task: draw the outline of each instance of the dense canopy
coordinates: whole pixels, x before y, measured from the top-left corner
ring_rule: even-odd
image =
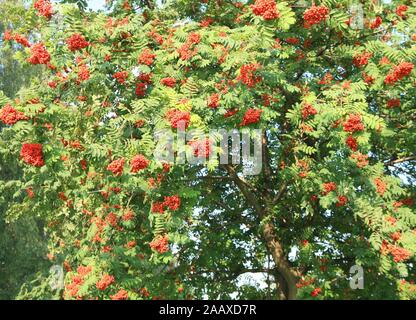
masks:
[[[111,299],[198,299],[202,298],[309,299],[416,299],[415,273],[416,231],[415,197],[416,131],[416,7],[413,1],[367,1],[353,5],[348,0],[296,1],[257,0],[236,2],[231,0],[107,1],[106,11],[87,11],[84,0],[60,5],[46,0],[36,0],[24,13],[26,24],[15,29],[12,22],[3,33],[3,47],[18,49],[16,57],[24,67],[40,66],[42,72],[12,100],[0,92],[0,166],[14,168],[17,174],[0,177],[1,200],[8,222],[26,215],[41,219],[47,240],[49,263],[38,278],[27,280],[18,298]],[[162,161],[156,133],[169,131],[174,137],[179,127],[205,134],[217,128],[261,135],[261,170],[255,175],[244,174],[245,162],[223,164],[213,155],[229,151],[220,149],[218,135],[187,141],[184,149],[207,162],[197,164],[180,160],[180,143],[171,145],[176,161]],[[363,267],[364,289],[351,287],[352,266]],[[62,266],[64,285],[50,286],[50,266]],[[240,275],[263,273],[267,286],[253,286]]]

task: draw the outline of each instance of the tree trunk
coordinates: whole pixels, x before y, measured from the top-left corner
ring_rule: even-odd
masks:
[[[278,240],[275,230],[275,227],[273,223],[269,221],[264,224],[262,231],[262,236],[269,251],[273,258],[277,272],[282,277],[277,277],[281,281],[277,281],[279,294],[279,297],[288,300],[296,300],[296,278],[297,274],[290,266],[286,258],[281,245]],[[244,180],[238,176],[234,168],[228,164],[224,166],[245,197],[248,202],[253,208],[261,220],[268,219],[268,208],[261,205],[256,196],[252,191],[252,187]],[[283,192],[279,192],[279,198]]]
[[[297,287],[296,286],[296,273],[290,267],[287,261],[280,243],[277,241],[275,233],[274,225],[271,223],[266,223],[263,228],[262,234],[268,248],[272,256],[276,266],[276,270],[278,274],[276,278],[276,282],[278,294],[279,298],[283,300],[295,300],[296,298]]]

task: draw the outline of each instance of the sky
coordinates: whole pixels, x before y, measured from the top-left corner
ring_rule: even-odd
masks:
[[[89,9],[90,7],[93,10],[97,10],[102,9],[104,8],[105,0],[88,0]]]
[[[89,8],[92,8],[90,9],[94,10],[104,9],[105,0],[88,0]],[[392,2],[390,1],[392,0],[382,0],[382,2],[387,4]]]
[[[90,9],[95,10],[104,9],[105,4],[105,0],[87,0],[88,5]],[[54,2],[59,2],[58,0],[54,0]]]

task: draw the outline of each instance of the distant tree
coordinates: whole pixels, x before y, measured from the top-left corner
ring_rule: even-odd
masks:
[[[29,282],[34,274],[44,268],[48,268],[46,257],[47,249],[41,221],[34,215],[28,215],[20,217],[11,217],[6,214],[9,206],[22,196],[9,191],[5,186],[18,184],[23,172],[15,162],[3,154],[0,154],[0,299],[14,299],[25,282]],[[5,100],[16,98],[19,90],[30,85],[31,78],[40,75],[41,68],[34,66],[22,66],[16,58],[22,53],[22,48],[18,45],[13,46],[0,46],[0,100]],[[21,19],[27,10],[23,1],[9,1],[0,1],[0,45],[2,44],[4,31],[8,29],[13,29],[17,31],[21,28],[25,29],[27,21]],[[0,121],[0,132],[4,128],[4,124]],[[4,145],[4,141],[0,141],[0,145]]]
[[[30,84],[31,79],[35,76],[39,75],[40,70],[39,66],[24,66],[20,64],[16,58],[21,53],[22,49],[20,45],[14,46],[1,46],[0,55],[0,91],[10,98],[14,98],[19,89]],[[25,30],[29,22],[22,20],[22,17],[27,11],[28,2],[20,0],[10,0],[6,1],[0,1],[0,34],[3,35],[4,31],[8,29],[13,29],[16,33],[20,30]],[[3,41],[2,36],[0,39],[0,46]]]

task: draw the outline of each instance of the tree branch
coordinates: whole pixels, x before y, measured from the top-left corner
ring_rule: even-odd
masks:
[[[272,202],[274,206],[277,202],[281,199],[285,192],[287,188],[287,182],[283,182],[280,187],[279,191],[274,198]]]
[[[256,199],[255,195],[249,190],[252,189],[256,190],[242,178],[238,176],[233,166],[226,164],[225,167],[230,176],[237,185],[238,187],[245,197],[250,204],[260,216],[264,215],[264,210],[260,203],[259,203],[257,197]]]
[[[405,162],[416,160],[416,156],[408,156],[410,157],[405,157],[397,159],[391,160],[385,163],[384,165],[387,166],[393,166],[393,165]]]

